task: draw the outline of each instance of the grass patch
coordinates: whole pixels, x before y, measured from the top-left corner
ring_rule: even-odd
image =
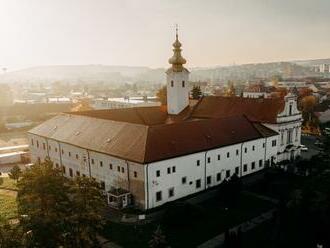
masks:
[[[17,190],[17,188],[16,181],[12,179],[11,179],[8,177],[0,177],[0,189]]]
[[[133,225],[113,223],[108,223],[104,231],[103,235],[112,241],[124,247],[148,247],[148,242],[151,238],[153,232],[159,224],[160,224],[168,242],[171,247],[195,247],[204,242],[225,231],[227,228],[232,227],[250,219],[268,210],[274,206],[268,202],[249,195],[241,194],[235,207],[226,210],[221,202],[216,198],[208,200],[195,206],[202,210],[202,216],[199,218],[193,218],[187,223],[180,223],[180,219],[176,220],[176,224],[169,225],[168,222],[153,223],[144,225]]]
[[[9,219],[17,217],[17,207],[16,196],[15,196],[11,194],[6,194],[4,191],[3,193],[0,189],[0,219]]]

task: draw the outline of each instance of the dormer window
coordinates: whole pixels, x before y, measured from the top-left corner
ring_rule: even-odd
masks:
[[[185,85],[185,81],[182,81],[182,86],[184,89]]]
[[[174,81],[172,79],[171,83],[171,87],[174,87]]]

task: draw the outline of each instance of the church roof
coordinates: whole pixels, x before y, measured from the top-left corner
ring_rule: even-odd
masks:
[[[232,97],[209,96],[201,99],[191,115],[194,118],[218,118],[232,116],[242,115],[246,115],[250,120],[265,123],[276,123],[277,115],[284,110],[285,103],[283,99],[279,98],[254,98]]]
[[[247,118],[243,116],[236,116],[206,119],[197,119],[191,118],[183,120],[164,123],[169,117],[153,108],[139,108],[135,109],[116,111],[99,111],[80,113],[67,113],[61,114],[45,122],[29,131],[29,133],[41,136],[87,149],[111,155],[119,158],[144,164],[207,150],[239,143],[250,140],[276,135],[277,133],[257,123],[253,123]],[[151,117],[154,113],[156,117]]]

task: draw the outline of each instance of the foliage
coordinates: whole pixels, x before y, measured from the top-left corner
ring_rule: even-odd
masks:
[[[167,103],[167,87],[165,86],[161,88],[161,90],[160,88],[156,94],[157,98],[158,98],[162,105],[166,105]]]
[[[70,238],[66,241],[73,247],[83,247],[87,245],[91,246],[97,242],[96,237],[97,232],[102,228],[103,224],[103,215],[106,204],[105,203],[104,197],[99,189],[99,184],[94,180],[89,178],[81,177],[76,177],[72,184],[70,195],[72,199],[71,203],[70,216],[68,220],[70,224]]]
[[[17,165],[16,165],[10,170],[9,177],[11,179],[16,180],[16,182],[17,182],[22,172],[19,166]]]
[[[22,229],[19,225],[15,224],[12,224],[6,221],[2,222],[0,222],[0,248],[17,248],[30,247],[30,238],[29,233],[23,233]]]
[[[193,86],[193,88],[191,92],[192,94],[192,98],[196,100],[200,99],[202,95],[202,92],[200,86]]]
[[[166,238],[159,226],[158,226],[154,233],[153,232],[152,238],[149,242],[149,247],[152,248],[163,248],[168,247],[167,245]]]
[[[98,184],[94,180],[87,178],[77,178],[73,181],[65,178],[60,170],[54,168],[51,161],[47,160],[43,163],[34,165],[24,171],[21,178],[18,183],[18,207],[20,215],[20,222],[24,232],[32,232],[32,239],[33,247],[56,247],[60,246],[69,247],[91,247],[97,244],[96,237],[98,228],[102,225],[102,213],[104,205],[104,200],[98,188]]]

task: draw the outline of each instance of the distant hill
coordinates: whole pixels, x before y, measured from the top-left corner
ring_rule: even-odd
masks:
[[[160,83],[165,83],[165,68],[153,69],[147,67],[129,66],[86,65],[62,65],[60,66],[46,66],[34,67],[12,72],[8,72],[4,74],[0,75],[0,83],[50,83],[58,81],[70,83],[106,83],[116,85],[124,83],[137,83],[141,82]],[[205,68],[190,68],[191,74],[191,80],[196,81],[202,81],[243,80],[247,80],[259,78],[269,78],[275,75],[278,75],[284,78],[296,78],[310,76],[322,76],[311,70],[311,66],[324,63],[330,63],[330,59],[315,59],[313,60],[305,60],[286,62],[261,63]]]

